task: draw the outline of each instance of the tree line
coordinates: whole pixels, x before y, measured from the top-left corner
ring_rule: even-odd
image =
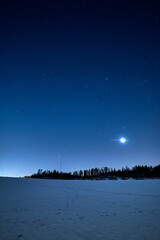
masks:
[[[115,168],[104,167],[98,168],[93,168],[86,170],[82,170],[71,172],[65,172],[54,170],[52,171],[48,170],[42,171],[44,170],[40,169],[35,173],[30,176],[30,178],[34,178],[55,179],[65,179],[72,180],[77,179],[81,180],[84,179],[92,180],[97,179],[95,180],[107,179],[111,180],[122,179],[126,180],[130,178],[137,179],[143,179],[147,178],[149,179],[160,178],[160,165],[154,167],[145,165],[137,165],[131,168],[127,167],[120,169],[116,170]]]

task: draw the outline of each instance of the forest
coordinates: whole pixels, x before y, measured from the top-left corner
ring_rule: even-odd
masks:
[[[109,168],[110,167],[93,168],[86,170],[82,170],[71,172],[64,172],[56,170],[50,171],[51,170],[46,170],[44,171],[40,168],[37,172],[28,177],[30,178],[35,178],[52,179],[56,179],[77,180],[106,180],[117,180],[119,179],[126,180],[131,178],[136,179],[149,179],[160,178],[160,165],[154,166],[149,166],[145,165],[145,166],[141,165],[137,165],[131,168],[127,167],[121,169]]]

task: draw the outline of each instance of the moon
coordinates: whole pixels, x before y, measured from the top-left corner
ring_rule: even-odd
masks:
[[[122,144],[126,143],[127,139],[126,141],[126,138],[122,137],[119,139],[120,143],[124,143]]]

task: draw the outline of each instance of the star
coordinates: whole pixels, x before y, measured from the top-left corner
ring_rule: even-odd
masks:
[[[126,143],[127,140],[123,137],[122,137],[119,139],[120,143],[124,143],[122,144]]]

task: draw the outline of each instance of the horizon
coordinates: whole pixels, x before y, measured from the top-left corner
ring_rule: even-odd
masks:
[[[42,170],[43,172],[46,171],[52,171],[50,172],[57,171],[59,173],[70,173],[72,174],[77,171],[77,172],[81,170],[84,172],[86,170],[88,171],[89,170],[96,168],[100,169],[106,167],[110,169],[108,170],[115,169],[116,171],[120,170],[127,168],[131,169],[135,167],[136,166],[145,166],[154,168],[155,167],[160,166],[160,164],[156,165],[144,165],[146,164],[142,165],[136,164],[133,166],[123,166],[118,168],[110,166],[96,166],[92,167],[94,166],[91,167],[86,169],[86,168],[82,169],[75,169],[71,171],[69,170],[64,171],[59,169],[43,169],[39,168],[34,172],[31,173],[27,175],[0,175],[0,177],[7,177],[20,178],[29,177],[34,174],[37,174],[38,170]]]

